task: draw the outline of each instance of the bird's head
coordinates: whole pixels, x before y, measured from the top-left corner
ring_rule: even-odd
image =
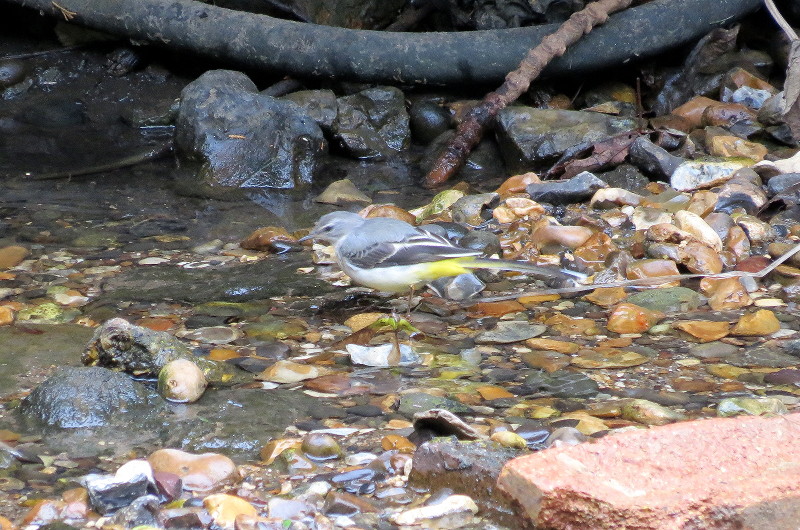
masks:
[[[300,241],[318,239],[331,244],[334,244],[342,238],[360,227],[366,220],[358,214],[344,211],[337,211],[322,216],[316,223],[307,236],[300,239]]]

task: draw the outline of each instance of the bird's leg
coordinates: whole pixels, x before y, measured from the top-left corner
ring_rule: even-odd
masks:
[[[414,286],[411,286],[410,288],[408,297],[407,301],[407,305],[406,320],[410,320],[411,316],[412,306],[412,300],[414,293]]]

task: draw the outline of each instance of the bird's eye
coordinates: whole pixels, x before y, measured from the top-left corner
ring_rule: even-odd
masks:
[[[331,231],[333,227],[330,225],[328,225],[322,228],[322,230],[323,232],[327,232]]]

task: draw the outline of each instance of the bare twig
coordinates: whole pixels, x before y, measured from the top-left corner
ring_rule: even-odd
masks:
[[[64,17],[65,21],[69,21],[73,19],[77,14],[77,12],[71,11],[55,2],[55,1],[50,2],[61,14]]]
[[[427,176],[425,184],[429,187],[440,186],[461,168],[470,152],[480,141],[484,132],[493,121],[499,111],[515,100],[527,90],[532,82],[552,60],[564,54],[568,47],[576,42],[596,26],[605,22],[611,13],[624,9],[630,5],[631,0],[599,0],[589,4],[582,10],[575,13],[554,32],[546,37],[534,48],[530,50],[517,69],[508,74],[504,83],[497,91],[487,94],[482,103],[473,108],[459,125],[456,133],[440,154]]]
[[[737,271],[715,274],[682,274],[627,280],[597,284],[588,284],[562,288],[546,289],[477,299],[481,302],[491,302],[507,300],[532,295],[566,294],[590,291],[598,288],[631,287],[651,287],[672,281],[689,279],[708,278],[721,279],[735,277],[763,278],[791,257],[800,251],[800,244],[797,244],[765,268],[757,272]],[[472,299],[471,303],[476,302]]]
[[[764,0],[765,6],[774,20],[784,32],[790,40],[795,41],[799,39],[798,35],[787,21],[785,20],[772,0]]]

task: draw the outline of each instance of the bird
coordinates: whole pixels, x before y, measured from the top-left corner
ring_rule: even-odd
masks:
[[[364,218],[356,213],[345,211],[336,211],[321,216],[311,230],[301,241],[320,240],[333,246],[336,261],[344,273],[355,283],[380,291],[394,293],[412,292],[430,282],[440,278],[457,276],[478,269],[489,269],[531,273],[539,276],[563,278],[569,276],[583,279],[585,275],[573,271],[541,267],[526,262],[483,257],[480,251],[461,247],[440,235],[394,218]]]

